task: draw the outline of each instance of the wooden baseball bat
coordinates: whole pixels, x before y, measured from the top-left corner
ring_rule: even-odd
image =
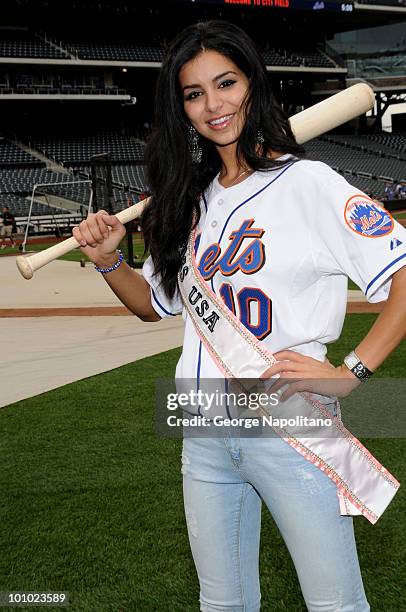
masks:
[[[375,100],[373,90],[364,83],[359,83],[314,105],[290,118],[290,125],[298,143],[304,143],[368,111],[374,106]],[[79,244],[73,236],[43,251],[27,256],[17,256],[16,261],[19,270],[25,279],[31,279],[35,271],[57,258],[77,248]],[[124,224],[140,216],[149,199],[148,198],[117,213],[117,218]]]

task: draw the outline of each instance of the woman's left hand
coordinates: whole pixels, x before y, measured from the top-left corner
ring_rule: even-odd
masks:
[[[273,354],[278,361],[259,377],[264,380],[280,374],[280,378],[271,387],[272,394],[288,384],[288,388],[281,395],[280,401],[285,401],[296,393],[305,391],[330,396],[345,397],[360,384],[360,380],[343,364],[335,368],[326,358],[323,363],[311,357],[302,355],[292,350],[284,350]]]

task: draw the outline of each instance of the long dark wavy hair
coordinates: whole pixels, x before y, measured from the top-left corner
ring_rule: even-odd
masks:
[[[274,160],[268,156],[272,152],[289,153],[297,157],[303,156],[305,150],[296,143],[286,115],[277,103],[271,90],[265,65],[253,42],[245,32],[233,24],[218,20],[194,24],[184,29],[170,44],[158,78],[156,93],[154,129],[145,151],[148,179],[152,198],[141,219],[146,248],[151,254],[156,274],[160,274],[163,289],[168,297],[172,298],[176,290],[178,273],[184,249],[191,231],[200,219],[200,196],[221,169],[221,159],[213,143],[203,137],[199,137],[202,153],[201,163],[194,163],[190,152],[189,135],[189,122],[183,108],[183,96],[179,82],[179,73],[183,65],[205,50],[214,50],[227,57],[245,74],[249,81],[247,96],[244,102],[245,122],[237,144],[237,157],[254,170],[266,170],[279,168],[287,162]],[[257,141],[258,129],[262,132],[264,141],[259,149]]]

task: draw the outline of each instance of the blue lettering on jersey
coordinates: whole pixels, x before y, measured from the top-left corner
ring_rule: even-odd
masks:
[[[213,243],[206,248],[201,257],[198,268],[204,279],[208,281],[218,272],[227,277],[231,276],[239,270],[244,274],[249,275],[258,272],[265,263],[265,250],[264,245],[260,239],[264,233],[264,229],[252,227],[255,219],[248,219],[243,221],[240,227],[229,235],[229,243],[223,254],[218,243]],[[219,289],[219,293],[224,303],[250,332],[259,340],[263,340],[271,333],[272,325],[272,301],[263,291],[256,287],[243,287],[237,294],[231,284],[223,283]],[[197,304],[203,295],[199,292],[193,290],[188,298],[191,305]],[[196,310],[201,317],[199,310],[196,305]],[[250,242],[246,243],[249,238]]]
[[[197,254],[197,253],[199,246],[201,238],[201,233],[200,233],[195,237],[194,248],[194,254],[196,258]]]
[[[263,243],[260,239],[264,233],[264,230],[260,228],[253,228],[254,219],[248,219],[243,221],[240,227],[236,230],[231,232],[229,237],[230,243],[222,255],[219,243],[214,243],[205,249],[201,257],[198,266],[200,272],[205,280],[209,280],[219,271],[225,276],[230,276],[240,270],[245,274],[252,274],[261,269],[265,262],[265,252]],[[243,251],[239,252],[243,245],[243,241],[252,238],[251,242],[247,245]]]

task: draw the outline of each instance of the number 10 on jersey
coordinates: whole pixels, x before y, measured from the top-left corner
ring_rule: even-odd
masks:
[[[235,293],[231,284],[227,283],[223,283],[219,290],[221,297],[225,304],[240,321],[258,340],[262,340],[268,336],[272,330],[272,301],[262,290],[252,287],[245,287]]]

